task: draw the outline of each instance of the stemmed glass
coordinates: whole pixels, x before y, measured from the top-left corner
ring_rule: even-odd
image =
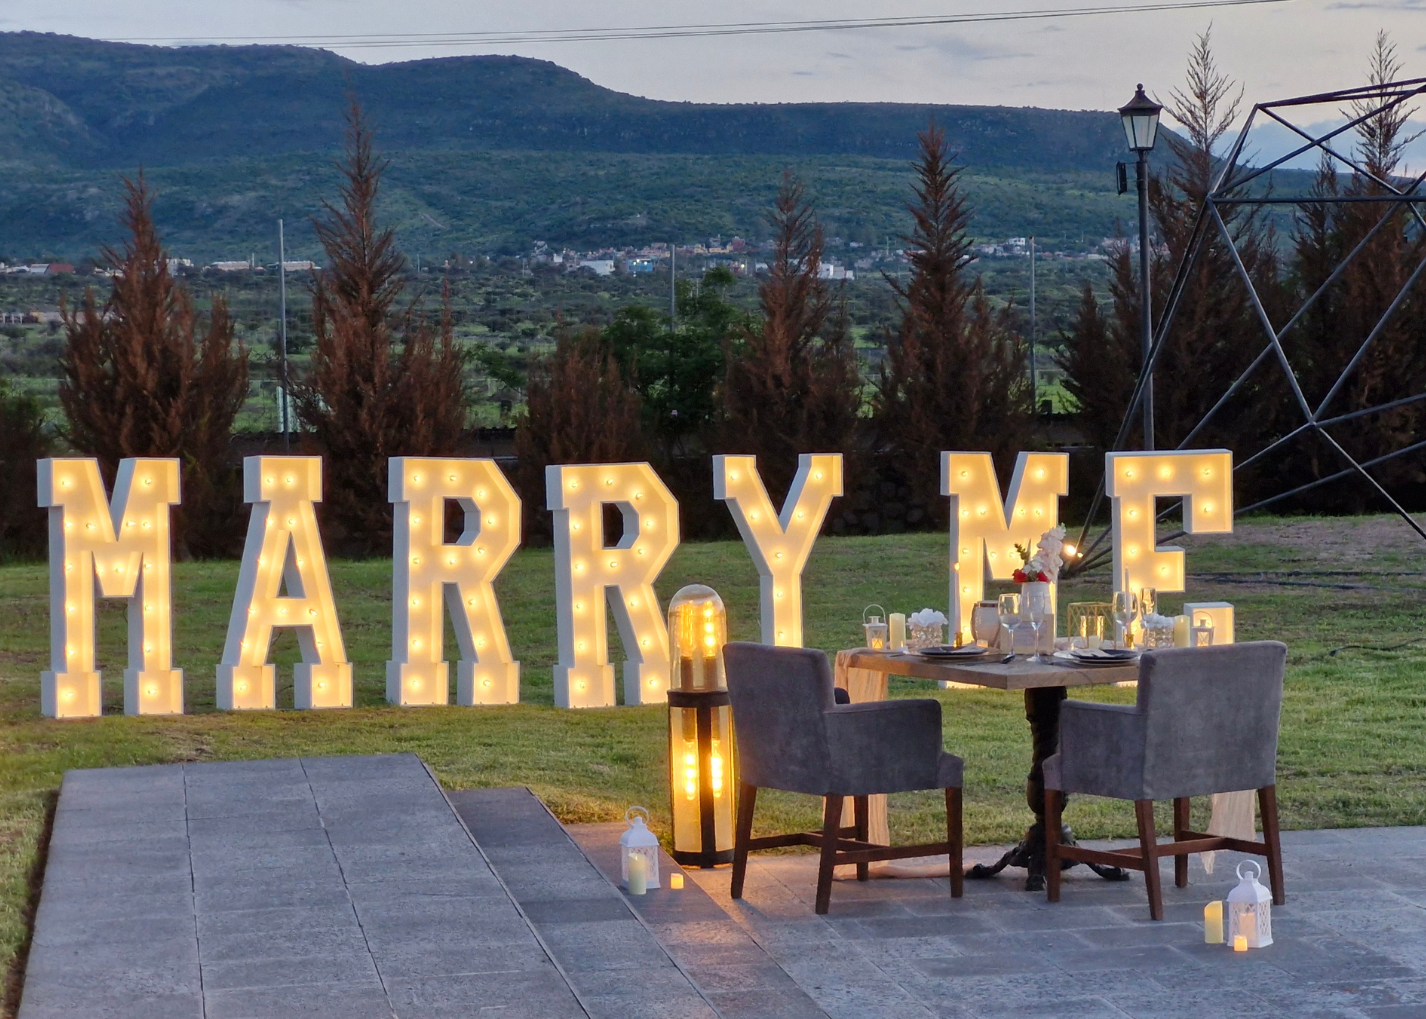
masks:
[[[1003,649],[1009,653],[1015,652],[1013,628],[1018,621],[1020,616],[1020,596],[1016,593],[1007,593],[999,596],[997,604],[998,617],[1002,628],[1001,632],[1006,635],[1006,645]]]
[[[1049,660],[1041,653],[1040,637],[1042,628],[1050,617],[1050,605],[1047,591],[1031,591],[1023,601],[1022,606],[1026,620],[1031,626],[1035,641],[1034,653],[1029,660],[1033,662],[1043,663]]]
[[[1131,590],[1114,591],[1112,603],[1113,616],[1117,625],[1118,630],[1116,634],[1118,647],[1127,648],[1131,632],[1130,627],[1137,616],[1139,608],[1138,599]]]

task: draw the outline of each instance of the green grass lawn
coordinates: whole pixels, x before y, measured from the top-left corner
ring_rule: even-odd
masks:
[[[127,718],[121,712],[125,621],[120,603],[104,604],[99,625],[106,717],[57,723],[39,716],[39,680],[48,652],[47,570],[41,564],[0,567],[0,967],[9,964],[25,937],[25,918],[45,817],[65,769],[275,756],[415,752],[449,788],[527,784],[565,821],[613,820],[635,801],[650,806],[657,826],[667,826],[666,711],[656,707],[574,711],[553,709],[550,667],[555,653],[552,552],[533,548],[517,553],[497,584],[515,655],[523,662],[521,705],[495,708],[393,708],[384,704],[384,668],[390,641],[390,565],[387,561],[332,562],[331,571],[356,685],[356,708],[323,712],[218,713],[214,709],[214,678],[237,573],[235,562],[178,564],[175,568],[175,663],[186,670],[188,715],[175,718]],[[1285,827],[1426,824],[1426,753],[1421,744],[1426,644],[1389,652],[1352,650],[1329,658],[1330,649],[1347,643],[1394,644],[1426,632],[1418,539],[1394,518],[1361,518],[1246,521],[1234,535],[1189,539],[1189,600],[1228,600],[1238,606],[1238,639],[1281,638],[1291,646],[1280,755],[1279,792]],[[821,539],[807,568],[805,604],[807,642],[829,651],[860,643],[860,610],[870,602],[905,612],[946,603],[947,541],[943,534]],[[1023,788],[1030,743],[1019,696],[992,691],[941,691],[913,681],[893,680],[892,696],[935,696],[945,705],[945,745],[966,759],[965,822],[970,843],[1012,842],[1028,822]],[[738,543],[682,545],[657,586],[663,600],[687,582],[709,582],[728,602],[732,639],[757,639],[757,580],[750,559]],[[936,838],[942,821],[937,793],[893,796],[890,816],[893,839]],[[1083,837],[1126,836],[1135,831],[1131,805],[1077,798],[1066,818]],[[759,798],[759,828],[816,824],[817,803],[811,797],[771,794]],[[1065,585],[1061,602],[1107,598],[1107,572]],[[297,657],[290,633],[274,644],[274,659],[285,666]],[[1109,688],[1074,694],[1129,703],[1134,690]],[[279,700],[291,704],[291,669],[280,668]],[[1264,576],[1310,586],[1278,586],[1254,582]],[[1174,609],[1185,595],[1162,599]]]

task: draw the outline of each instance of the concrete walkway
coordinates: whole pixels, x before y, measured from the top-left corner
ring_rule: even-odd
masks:
[[[487,1014],[502,1019],[582,1019],[588,1014],[418,758],[403,755],[198,764],[68,772],[61,790],[19,1019],[443,1019]]]

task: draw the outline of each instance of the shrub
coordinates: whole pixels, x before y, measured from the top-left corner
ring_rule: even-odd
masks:
[[[54,439],[45,424],[42,409],[35,397],[13,391],[6,380],[0,378],[0,559],[41,557],[47,544],[46,511],[36,505],[36,460],[51,455]]]

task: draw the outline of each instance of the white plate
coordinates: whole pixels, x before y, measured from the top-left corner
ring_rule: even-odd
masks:
[[[1137,661],[1137,656],[1132,658],[1092,658],[1078,657],[1069,651],[1056,651],[1052,657],[1076,665],[1095,667],[1118,665],[1134,665]]]
[[[924,657],[938,659],[971,658],[984,656],[989,653],[989,648],[969,647],[961,648],[927,648],[917,652]]]

